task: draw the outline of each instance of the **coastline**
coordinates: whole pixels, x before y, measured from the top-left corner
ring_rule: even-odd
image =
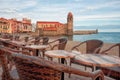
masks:
[[[78,41],[68,40],[68,42],[67,42],[65,50],[70,51],[73,46],[81,42],[82,41]],[[103,46],[101,50],[102,51],[106,49],[115,44],[116,43],[110,43],[104,42]],[[48,36],[49,38],[49,43],[51,41],[59,38],[63,36]],[[120,55],[117,53],[117,48],[114,48],[116,49],[112,49],[110,52],[110,55],[118,55],[116,56]],[[84,45],[80,47],[80,51],[84,53],[86,46]],[[26,36],[28,36],[32,37],[32,35],[30,34],[24,34],[20,36],[22,37],[20,38],[22,38]],[[116,54],[113,54],[114,53]]]

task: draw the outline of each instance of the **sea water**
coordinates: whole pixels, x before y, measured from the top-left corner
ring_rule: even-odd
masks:
[[[94,34],[82,35],[73,35],[73,41],[83,41],[92,39],[96,39],[101,40],[106,43],[120,43],[120,32],[98,32],[98,34]]]

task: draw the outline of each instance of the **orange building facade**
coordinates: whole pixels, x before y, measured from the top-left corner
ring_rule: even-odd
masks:
[[[32,30],[32,25],[30,19],[28,23],[28,20],[26,19],[22,21],[17,21],[15,18],[11,19],[0,18],[0,33],[13,33],[26,32],[31,32]]]
[[[21,28],[20,26],[20,31],[23,32],[31,32],[32,31],[32,27],[31,20],[26,18],[23,18],[22,22],[23,26]]]
[[[39,34],[40,35],[72,35],[73,33],[73,16],[71,12],[69,12],[67,18],[67,23],[64,24],[59,22],[45,21],[37,21],[36,26],[36,30]]]
[[[0,33],[11,33],[10,30],[11,32],[11,27],[8,25],[10,25],[8,20],[4,18],[0,18]]]
[[[57,22],[43,21],[38,21],[37,24],[37,30],[41,30],[39,32],[40,35],[54,35],[58,34],[56,35],[63,34],[64,34],[65,30],[64,32],[64,24],[60,23],[61,22]],[[60,28],[62,31],[60,33]]]

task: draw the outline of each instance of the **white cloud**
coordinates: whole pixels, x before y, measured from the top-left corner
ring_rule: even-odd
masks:
[[[109,9],[114,7],[115,8],[119,7],[120,5],[120,1],[118,0],[106,0],[106,2],[102,1],[101,2],[103,3],[98,3],[97,0],[95,2],[97,3],[93,4],[93,3],[86,4],[86,0],[74,0],[70,1],[68,0],[64,2],[63,0],[62,3],[57,3],[57,1],[56,0],[54,4],[54,2],[49,4],[49,1],[47,0],[40,0],[42,1],[36,0],[0,0],[0,6],[1,4],[0,11],[0,17],[6,17],[10,18],[14,17],[19,18],[27,17],[32,19],[32,21],[44,20],[53,21],[58,21],[63,23],[67,23],[66,22],[67,15],[69,11],[73,12],[74,17],[74,21],[76,21],[76,23],[80,21],[91,20],[97,20],[118,19],[118,20],[120,19],[119,10],[117,12],[113,10],[114,13],[104,12],[102,12],[98,14],[98,12],[96,13],[94,13],[97,10],[106,8]],[[89,13],[91,12],[89,11],[93,12],[94,14],[94,15]]]
[[[31,7],[36,5],[38,3],[34,0],[28,0],[30,1],[25,0],[27,1],[23,2],[22,6],[20,6],[24,8],[25,7]]]
[[[87,15],[81,16],[77,16],[73,17],[76,18],[73,20],[78,21],[90,20],[94,20],[92,19],[97,20],[105,20],[109,19],[107,20],[113,19],[111,20],[116,19],[120,20],[120,14],[115,14],[117,13],[113,14],[108,14],[94,15]]]
[[[5,8],[1,9],[0,8],[0,13],[8,13],[6,14],[12,13],[16,13],[17,11],[17,9]]]
[[[79,10],[82,12],[94,10],[103,8],[107,7],[111,8],[109,7],[115,7],[116,5],[120,5],[120,1],[111,1],[113,2],[108,2],[100,4],[99,3],[94,5],[89,6],[91,5],[89,5],[84,8],[85,9]]]
[[[20,10],[34,6],[38,5],[37,4],[36,0],[23,0],[25,1],[19,0],[16,1],[12,0],[8,0],[6,1],[2,1],[0,4],[1,5],[0,9],[15,9]]]
[[[66,11],[66,9],[62,7],[58,7],[50,6],[52,7],[47,6],[46,7],[42,7],[34,9],[33,11],[38,11],[36,12],[40,11],[38,12],[45,12],[43,13],[48,12],[57,12],[55,13],[59,12]]]
[[[36,21],[58,21],[62,23],[66,23],[66,22],[68,11],[67,14],[60,12],[54,12],[56,13],[52,12],[47,13],[45,12],[40,13],[42,12],[38,12],[34,14],[34,12],[28,12],[23,14],[29,16],[32,20],[32,22],[36,23]]]

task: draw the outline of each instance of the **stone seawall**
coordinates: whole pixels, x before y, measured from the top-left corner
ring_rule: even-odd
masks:
[[[98,32],[98,30],[76,30],[78,31],[74,31],[73,34],[78,35],[91,34],[97,34]]]
[[[32,35],[35,36],[41,35],[42,36],[53,36],[66,35],[64,30],[64,33],[63,31],[59,32],[55,31],[40,31],[38,32],[33,32]],[[98,30],[76,30],[78,31],[73,31],[73,35],[78,35],[91,34],[97,34],[98,32]]]

